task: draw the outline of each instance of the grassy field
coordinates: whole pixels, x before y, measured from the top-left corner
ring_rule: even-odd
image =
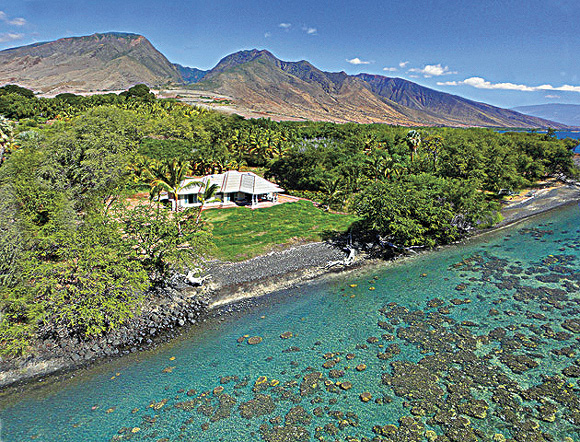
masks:
[[[253,210],[244,207],[208,210],[203,212],[203,219],[212,225],[214,240],[216,244],[215,257],[225,261],[239,261],[259,255],[284,246],[302,242],[319,241],[327,234],[346,231],[357,218],[351,215],[329,213],[315,207],[309,201],[298,201],[300,202],[281,204],[273,207]]]

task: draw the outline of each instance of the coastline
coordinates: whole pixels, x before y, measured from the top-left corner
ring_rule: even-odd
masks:
[[[274,291],[285,289],[297,284],[311,280],[325,274],[334,273],[341,273],[346,269],[357,268],[366,264],[368,256],[360,252],[350,266],[337,265],[327,268],[329,263],[342,261],[347,257],[347,252],[336,245],[323,242],[316,242],[293,247],[280,251],[273,252],[244,261],[235,263],[222,263],[210,269],[212,281],[208,286],[208,309],[213,310],[246,299],[265,295]]]
[[[339,273],[382,263],[381,259],[373,259],[361,252],[350,266],[337,265],[327,268],[328,263],[346,259],[346,252],[336,245],[319,242],[306,244],[271,253],[238,263],[213,263],[210,267],[211,282],[201,289],[194,289],[179,281],[173,281],[153,293],[142,314],[120,330],[87,342],[55,342],[43,349],[38,356],[23,360],[3,361],[0,365],[0,388],[19,387],[44,377],[57,375],[94,364],[105,363],[108,359],[152,348],[177,336],[187,326],[203,320],[204,313],[222,308],[227,309],[241,301],[261,296],[321,277],[326,274]],[[512,201],[502,208],[503,220],[491,228],[480,232],[476,236],[507,227],[530,217],[576,202],[580,200],[580,188],[569,184],[564,184],[557,187],[537,190],[534,195],[522,201]]]
[[[505,219],[492,228],[496,229],[501,228],[540,213],[543,213],[551,210],[574,202],[580,200],[580,187],[574,184],[563,184],[557,187],[537,190],[534,194],[523,201],[515,201],[502,208],[502,214]]]
[[[223,264],[215,269],[228,268],[230,275],[211,285],[212,294],[208,300],[210,309],[216,308],[246,299],[253,298],[290,287],[301,282],[309,281],[329,273],[341,273],[353,269],[379,264],[386,261],[368,255],[359,251],[353,264],[349,266],[339,266],[328,269],[323,268],[328,262],[344,258],[344,252],[326,243],[312,243],[272,253],[237,263]],[[464,240],[481,236],[489,232],[500,230],[534,216],[580,201],[580,187],[570,184],[562,184],[557,186],[538,190],[531,196],[522,201],[516,200],[507,204],[501,209],[503,220],[488,229],[476,232]],[[263,275],[258,277],[232,281],[231,274],[247,273]],[[280,273],[272,272],[271,267],[286,269]],[[270,268],[269,272],[264,276],[262,266]],[[288,262],[289,256],[292,261]]]

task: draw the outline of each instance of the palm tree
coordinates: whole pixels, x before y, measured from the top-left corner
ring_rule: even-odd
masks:
[[[139,184],[145,183],[149,184],[151,177],[148,171],[156,165],[155,161],[145,156],[146,155],[136,154],[133,158],[131,162],[127,167],[128,172],[130,177],[134,183]]]
[[[372,176],[375,182],[379,180],[379,177],[388,177],[389,173],[389,166],[393,161],[387,152],[379,149],[375,149],[368,152],[364,162],[365,167],[367,176]]]
[[[429,153],[433,158],[433,169],[435,170],[438,155],[443,145],[443,137],[439,135],[428,135],[424,140],[424,146]]]
[[[204,182],[202,185],[203,189],[202,193],[198,194],[198,199],[201,203],[199,211],[196,218],[196,224],[198,224],[201,218],[201,215],[205,204],[214,198],[216,194],[220,187],[215,183],[208,186]]]
[[[151,190],[150,194],[152,199],[163,191],[167,191],[169,199],[172,199],[172,208],[175,212],[179,210],[178,199],[179,192],[188,188],[198,185],[203,185],[198,181],[191,181],[184,185],[184,182],[191,169],[191,164],[187,161],[181,161],[175,159],[162,162],[157,162],[151,167],[147,169],[146,173],[150,181]]]
[[[395,159],[391,158],[387,166],[384,171],[384,175],[387,179],[392,177],[397,178],[401,177],[404,173],[408,171],[408,168],[403,164],[399,162]]]
[[[411,150],[411,159],[413,162],[417,149],[421,142],[421,137],[419,132],[415,130],[410,130],[412,131],[409,131],[405,139],[407,143],[407,144]]]
[[[280,133],[269,130],[259,132],[256,134],[252,134],[250,140],[251,146],[248,152],[257,156],[265,161],[274,157],[276,150],[283,150],[283,146],[278,144],[281,140]]]
[[[275,143],[275,144],[272,148],[272,149],[271,153],[274,158],[278,157],[279,158],[283,156],[288,150],[288,145],[287,141],[284,137],[280,137]]]
[[[324,197],[323,201],[326,209],[330,209],[334,202],[341,199],[341,206],[344,202],[345,183],[342,176],[337,177],[329,177],[323,181],[322,188],[323,193],[324,191]],[[339,198],[342,196],[344,198]]]
[[[0,114],[0,166],[5,159],[6,153],[11,150],[15,147],[14,132],[14,123]]]

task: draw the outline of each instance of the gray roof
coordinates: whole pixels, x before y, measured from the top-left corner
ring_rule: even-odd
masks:
[[[205,188],[217,183],[219,187],[218,193],[225,193],[242,192],[253,195],[283,192],[283,189],[267,180],[251,172],[228,171],[221,174],[208,175],[201,178],[188,178],[182,182],[182,187],[192,182],[200,182],[204,183],[203,189],[200,185],[194,185],[189,188],[183,190],[178,194],[194,194],[201,193]]]

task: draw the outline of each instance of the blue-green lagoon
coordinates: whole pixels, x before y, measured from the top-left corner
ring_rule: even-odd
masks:
[[[470,242],[388,264],[331,277],[259,299],[240,312],[212,319],[159,349],[114,360],[46,384],[0,397],[1,441],[36,441],[308,441],[312,440],[465,441],[514,439],[518,441],[580,440],[580,357],[578,353],[580,334],[580,210],[576,204],[482,236]]]

